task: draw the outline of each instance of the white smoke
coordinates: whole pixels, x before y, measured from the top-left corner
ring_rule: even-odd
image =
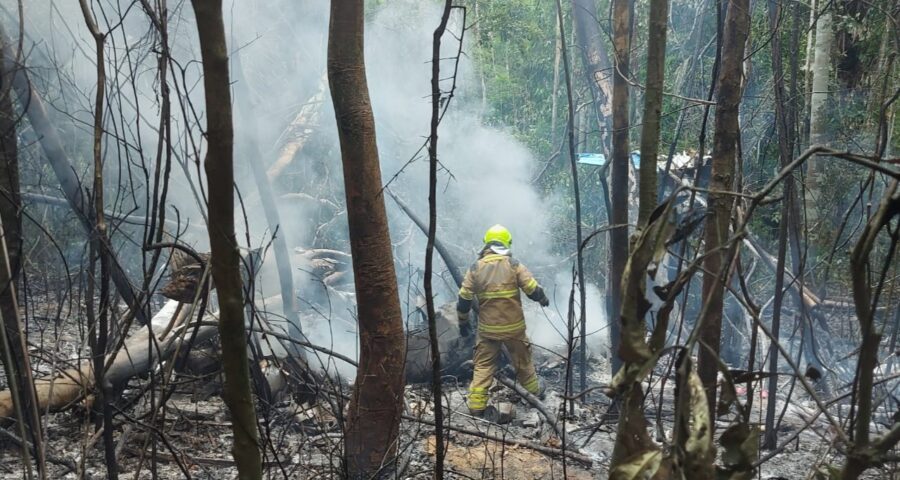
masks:
[[[472,59],[473,44],[466,38],[454,97],[440,128],[439,146],[438,233],[464,269],[475,260],[484,230],[497,222],[508,227],[514,234],[513,254],[534,272],[554,302],[545,310],[529,305],[526,312],[530,337],[540,346],[554,348],[563,345],[571,279],[574,245],[553,244],[559,225],[572,225],[572,219],[554,217],[552,212],[567,212],[556,203],[570,194],[563,190],[545,198],[530,184],[538,165],[532,153],[508,131],[484,125],[481,116],[481,88]],[[410,163],[429,133],[432,34],[441,16],[438,1],[394,0],[368,8],[366,27],[366,68],[376,124],[383,178],[427,222],[427,157],[423,151]],[[275,159],[284,130],[299,108],[315,93],[325,71],[328,19],[328,0],[231,2],[224,7],[233,56],[245,84],[235,86],[235,95],[248,95],[254,107],[253,119],[237,118],[236,152],[247,152],[246,136],[241,136],[251,120],[257,125],[255,142],[267,165]],[[90,118],[94,85],[93,46],[75,2],[28,2],[26,31],[36,48],[29,61],[47,92],[82,91],[83,95],[60,105],[50,95],[55,107],[85,121]],[[136,99],[121,104],[123,123],[140,132],[140,146],[150,170],[155,159],[159,113],[158,85],[150,22],[139,8],[126,8],[132,3],[118,0],[120,11],[127,12],[108,54],[131,60],[111,74],[111,83],[123,90],[115,94]],[[174,63],[185,70],[171,73],[198,112],[185,120],[177,104],[172,105],[178,152],[191,177],[175,166],[169,202],[194,224],[203,224],[189,185],[202,177],[189,136],[197,143],[205,123],[196,36],[189,4],[183,2],[170,11],[170,31]],[[397,272],[401,285],[401,302],[414,302],[424,263],[425,237],[386,196],[394,242],[405,240],[397,249],[397,260],[408,268]],[[304,326],[311,340],[355,357],[356,343],[352,299],[331,297],[324,310],[319,302],[316,321]],[[294,163],[320,166],[330,177],[340,179],[340,153],[330,98],[325,99],[318,125],[312,126],[315,146],[301,151]],[[280,201],[281,233],[287,235],[289,245],[307,247],[317,228],[315,212],[298,204]],[[236,182],[247,204],[251,243],[258,247],[271,235],[260,211],[250,171],[243,159],[236,155]],[[588,341],[592,350],[604,348],[606,322],[599,290],[588,286]],[[462,24],[457,10],[444,37],[441,66],[443,90],[449,90]],[[266,269],[260,298],[277,293],[275,271]],[[297,285],[303,306],[310,292],[325,291],[319,283],[306,281]],[[438,302],[455,301],[455,290],[449,285],[438,290]],[[339,180],[325,195],[343,204]],[[208,244],[202,234],[185,240],[202,250]],[[114,149],[108,149],[107,169],[119,168]],[[147,187],[137,173],[132,173],[141,200]],[[239,240],[245,237],[245,225],[238,214]],[[15,12],[15,1],[2,0],[7,12]],[[66,75],[54,78],[49,67],[58,67]],[[334,227],[346,232],[345,216]],[[281,306],[270,302],[265,307],[277,313]],[[135,91],[129,91],[131,76],[135,77]],[[133,50],[124,54],[125,43]]]

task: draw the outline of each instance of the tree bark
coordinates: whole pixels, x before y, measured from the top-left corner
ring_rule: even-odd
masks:
[[[220,312],[219,326],[225,384],[223,394],[231,415],[234,442],[232,452],[240,479],[261,479],[262,471],[255,407],[252,395],[244,314],[243,288],[239,265],[240,259],[234,224],[233,129],[228,57],[221,0],[192,0],[197,24],[204,76],[207,124],[207,153],[204,164],[208,183],[208,210],[212,276],[217,289]]]
[[[828,118],[826,106],[828,102],[831,70],[831,53],[833,40],[831,3],[825,2],[821,14],[816,20],[814,57],[811,68],[812,84],[810,97],[809,146],[818,145],[826,145],[828,141]],[[818,221],[820,212],[819,203],[820,198],[819,185],[822,172],[822,160],[817,155],[809,159],[806,182],[810,201],[807,209],[810,223]]]
[[[572,0],[572,12],[574,23],[577,46],[581,50],[584,67],[594,105],[595,116],[601,136],[601,146],[609,158],[609,145],[607,139],[610,119],[613,114],[613,83],[612,79],[613,71],[606,49],[603,44],[603,35],[599,27],[598,18],[595,0]]]
[[[876,324],[875,313],[884,283],[884,276],[875,284],[877,268],[870,265],[870,256],[881,231],[891,224],[894,217],[900,215],[900,182],[893,180],[885,190],[877,209],[867,223],[851,253],[850,269],[853,295],[861,340],[853,392],[856,402],[857,411],[850,424],[855,433],[847,459],[839,478],[846,480],[855,480],[867,469],[879,460],[877,453],[883,454],[897,443],[898,435],[889,433],[870,441],[871,422],[876,409],[873,394],[875,372],[878,367],[878,352],[882,337],[882,328]],[[891,260],[896,250],[896,243],[887,252],[887,262]],[[890,432],[896,432],[896,422]]]
[[[623,363],[619,356],[621,299],[623,295],[622,286],[622,279],[628,255],[628,239],[629,205],[628,201],[630,152],[629,129],[629,86],[628,82],[631,44],[632,20],[634,6],[632,0],[613,0],[613,19],[615,58],[615,69],[613,83],[612,113],[613,125],[611,172],[611,202],[610,223],[619,227],[610,229],[609,268],[609,281],[607,289],[607,316],[610,326],[610,337],[612,374],[616,374]]]
[[[364,57],[364,0],[344,0],[331,2],[328,48],[328,76],[341,148],[350,238],[358,312],[360,360],[345,429],[345,458],[348,478],[371,478],[392,462],[397,450],[404,388],[404,336],[402,318],[383,194],[373,115],[366,79]]]
[[[728,0],[723,37],[721,68],[717,80],[717,91],[709,201],[709,209],[704,233],[705,251],[702,297],[704,305],[696,328],[701,328],[700,339],[709,348],[699,347],[698,372],[706,392],[711,419],[715,418],[718,352],[720,345],[725,283],[729,274],[728,256],[725,248],[729,233],[730,219],[734,197],[721,193],[731,191],[734,185],[735,167],[739,137],[739,109],[742,93],[742,63],[749,34],[749,0]]]
[[[642,226],[646,223],[656,206],[657,198],[657,159],[659,152],[659,141],[662,101],[662,94],[665,72],[666,43],[668,12],[668,0],[652,0],[650,4],[649,21],[649,36],[647,50],[647,72],[646,89],[644,95],[644,112],[642,122],[640,154],[638,224]]]

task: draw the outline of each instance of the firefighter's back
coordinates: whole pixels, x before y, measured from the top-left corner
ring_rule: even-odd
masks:
[[[475,295],[479,305],[479,333],[486,338],[502,339],[514,336],[525,329],[525,324],[517,272],[518,262],[510,256],[493,253],[482,256],[472,267],[471,271]]]

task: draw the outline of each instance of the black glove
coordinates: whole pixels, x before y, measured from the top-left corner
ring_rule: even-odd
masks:
[[[547,296],[545,294],[539,301],[540,306],[543,307],[548,307],[550,303],[550,302]]]
[[[471,331],[471,325],[467,322],[459,324],[459,333],[460,337],[465,338],[470,336],[472,332]]]

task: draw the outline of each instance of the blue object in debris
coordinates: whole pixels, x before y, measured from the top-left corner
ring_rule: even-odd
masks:
[[[605,155],[600,153],[580,153],[576,155],[578,156],[577,162],[581,164],[597,166],[604,166],[607,162]],[[637,150],[630,153],[631,161],[635,169],[640,168],[640,154]]]
[[[630,155],[633,166],[635,169],[639,169],[640,165],[640,160],[641,156],[639,151],[632,151]]]
[[[578,153],[577,156],[578,157],[577,162],[581,164],[597,166],[604,166],[606,163],[606,158],[604,154],[598,153]]]

